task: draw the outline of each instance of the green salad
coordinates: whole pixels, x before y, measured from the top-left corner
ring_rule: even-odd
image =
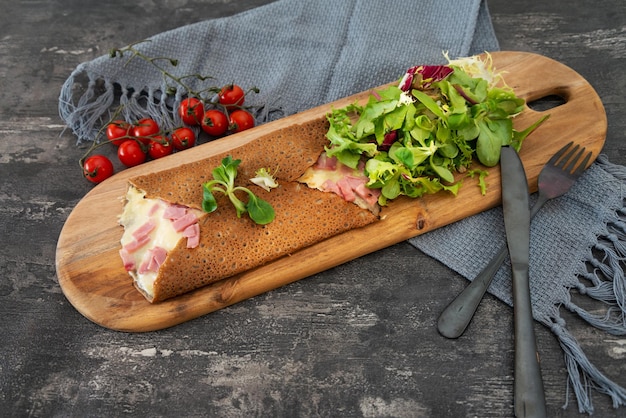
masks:
[[[365,173],[369,178],[367,187],[382,189],[378,203],[383,205],[401,195],[416,197],[445,190],[454,194],[458,192],[463,176],[455,180],[455,173],[464,173],[472,177],[478,174],[480,186],[485,193],[485,170],[468,170],[474,159],[489,168],[499,163],[501,146],[513,146],[518,152],[525,138],[549,116],[543,117],[523,131],[516,131],[511,120],[524,109],[525,101],[517,96],[503,81],[501,75],[494,72],[490,55],[481,58],[477,56],[448,61],[448,65],[411,67],[396,85],[372,93],[364,106],[355,103],[340,109],[333,109],[327,117],[331,125],[326,135],[330,142],[325,153],[353,169],[365,161]]]

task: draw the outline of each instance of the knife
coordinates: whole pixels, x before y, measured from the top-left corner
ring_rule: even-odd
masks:
[[[501,154],[502,200],[507,244],[511,262],[513,290],[515,361],[514,388],[514,408],[516,417],[546,417],[545,397],[535,336],[529,285],[530,227],[529,191],[525,171],[518,154],[513,147],[504,146]]]

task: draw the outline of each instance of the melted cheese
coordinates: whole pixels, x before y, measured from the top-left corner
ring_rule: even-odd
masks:
[[[324,191],[323,185],[329,180],[335,183],[340,180],[345,176],[345,173],[341,173],[339,169],[332,170],[324,169],[318,169],[310,166],[298,180],[300,182],[307,184],[309,187]]]
[[[151,219],[157,226],[149,233],[150,241],[132,253],[136,268],[129,272],[139,287],[149,295],[153,295],[153,285],[158,272],[150,271],[138,274],[137,269],[147,252],[151,249],[158,246],[169,252],[176,246],[179,240],[183,238],[182,232],[176,232],[170,221],[162,216],[169,204],[159,199],[151,199],[145,198],[145,193],[130,185],[126,197],[127,202],[118,222],[124,227],[124,233],[121,239],[122,248],[134,240],[133,233]]]

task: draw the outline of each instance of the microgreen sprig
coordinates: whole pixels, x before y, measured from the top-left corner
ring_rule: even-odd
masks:
[[[249,217],[256,223],[260,225],[264,225],[273,221],[275,217],[275,212],[271,204],[255,195],[250,189],[242,186],[235,186],[235,180],[237,176],[237,169],[242,160],[236,159],[235,161],[231,156],[227,156],[222,160],[221,165],[215,168],[212,173],[214,179],[203,184],[203,198],[202,207],[204,211],[209,213],[214,212],[217,208],[217,200],[215,199],[214,192],[219,192],[227,196],[234,206],[238,217],[241,217],[244,213],[248,213]],[[234,194],[238,191],[248,194],[248,201],[244,202]]]

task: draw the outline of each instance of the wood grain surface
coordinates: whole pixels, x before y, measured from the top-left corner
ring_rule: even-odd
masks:
[[[322,118],[333,108],[342,107],[357,100],[366,101],[369,91],[288,117],[233,136],[196,147],[193,153],[179,153],[120,173],[95,188],[81,200],[68,218],[59,238],[57,249],[57,272],[63,292],[76,309],[92,321],[109,328],[125,331],[151,331],[175,325],[271,290],[480,212],[500,204],[499,167],[489,168],[489,186],[485,197],[468,179],[457,196],[442,192],[419,199],[399,198],[381,210],[381,220],[371,225],[341,234],[265,265],[181,296],[152,305],[132,286],[132,280],[124,269],[118,254],[122,229],[117,222],[129,178],[206,158],[225,151],[237,152],[237,147],[288,126]],[[528,108],[515,119],[516,126],[521,130],[547,113],[550,118],[529,137],[520,152],[532,191],[536,190],[538,174],[547,159],[568,142],[573,141],[598,155],[604,143],[607,126],[603,105],[592,86],[572,69],[551,59],[536,54],[517,52],[495,52],[492,56],[495,69],[503,73],[507,84],[530,103],[549,96],[560,96],[563,104],[540,113]]]

